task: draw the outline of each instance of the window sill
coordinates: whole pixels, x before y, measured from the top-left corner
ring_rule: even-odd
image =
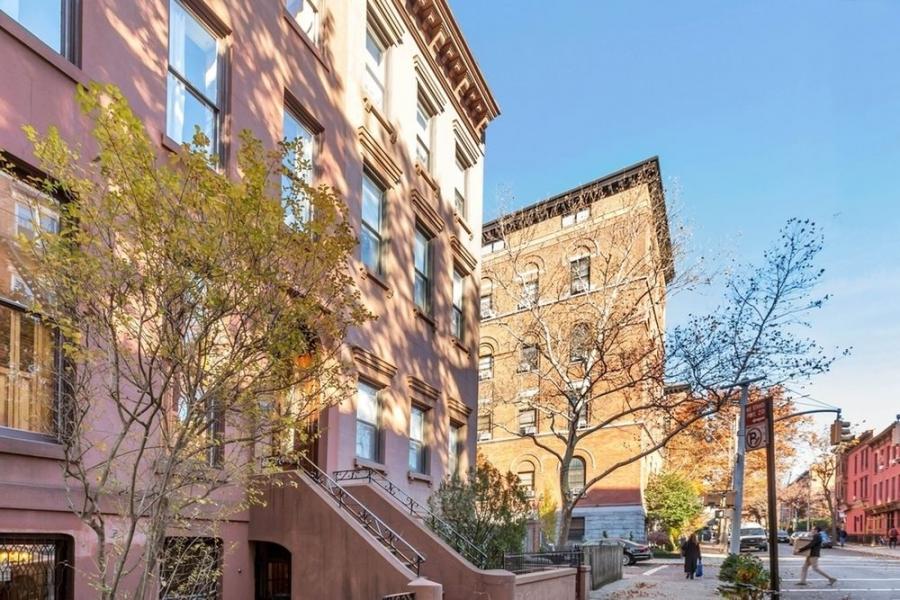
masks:
[[[470,240],[472,239],[473,235],[472,229],[465,218],[455,210],[453,215],[454,219],[458,224],[469,236]]]
[[[427,323],[432,329],[436,329],[436,323],[433,317],[429,314],[424,311],[418,306],[414,306],[414,312],[417,318],[421,319]]]
[[[392,296],[392,291],[390,287],[387,283],[382,277],[382,276],[364,266],[361,267],[361,272],[364,278],[371,280],[385,291],[388,292],[389,297]]]
[[[291,29],[296,33],[326,71],[330,72],[331,69],[325,61],[321,48],[300,28],[295,19],[290,16],[282,2],[282,14]],[[320,27],[321,30],[321,22]]]
[[[427,167],[417,160],[415,163],[415,171],[426,183],[430,187],[434,193],[438,193],[439,187],[437,183],[429,171]]]
[[[469,349],[467,345],[460,339],[455,336],[451,336],[452,343],[459,349],[465,353],[469,355]],[[484,380],[479,379],[480,382]]]
[[[0,11],[0,28],[14,38],[75,83],[87,86],[90,82],[89,77],[77,66],[62,55],[55,51],[11,17]]]
[[[392,144],[397,142],[397,134],[396,129],[378,107],[374,105],[368,96],[363,96],[363,100],[365,111],[371,113],[379,122],[388,134]]]
[[[378,472],[385,476],[387,472],[386,466],[382,463],[359,457],[354,457],[354,466],[360,468],[365,468],[373,470]]]
[[[63,461],[65,456],[63,446],[52,436],[0,427],[0,454],[9,454]]]
[[[408,480],[412,482],[417,481],[427,483],[430,488],[433,483],[433,479],[429,474],[420,473],[410,470],[408,473]]]

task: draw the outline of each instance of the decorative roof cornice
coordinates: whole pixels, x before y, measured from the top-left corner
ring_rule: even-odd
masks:
[[[492,95],[483,74],[477,64],[448,5],[446,0],[394,0],[406,20],[410,30],[435,73],[442,74],[441,81],[459,114],[465,117],[467,127],[474,140],[483,141],[487,124],[500,114],[500,109]]]
[[[660,250],[668,263],[666,277],[669,282],[674,276],[674,266],[671,260],[672,249],[664,194],[658,157],[655,156],[577,187],[538,202],[484,224],[482,230],[482,244],[484,245],[500,239],[505,233],[516,231],[570,212],[576,207],[583,207],[599,200],[646,183],[649,189],[651,204],[656,223],[657,236]]]
[[[353,346],[352,353],[355,361],[391,378],[396,374],[397,367],[387,361],[380,358],[371,352],[364,349],[358,346]]]

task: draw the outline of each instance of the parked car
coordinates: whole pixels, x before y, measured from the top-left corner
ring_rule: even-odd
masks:
[[[780,530],[780,528],[777,532],[777,539],[779,543],[791,543],[792,539],[785,530]]]
[[[768,544],[765,530],[761,527],[749,527],[740,529],[740,551],[751,551],[755,550],[764,551],[768,550]]]
[[[833,548],[833,542],[828,533],[824,531],[821,532],[822,542],[822,546],[825,548]],[[814,534],[811,532],[796,532],[792,537],[794,540],[799,539],[807,540],[811,540]]]
[[[614,538],[623,548],[623,565],[632,565],[640,561],[649,560],[653,558],[651,548],[647,545],[620,538]]]

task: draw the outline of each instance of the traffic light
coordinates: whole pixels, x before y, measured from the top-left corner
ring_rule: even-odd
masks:
[[[830,441],[832,445],[837,445],[843,442],[847,442],[852,439],[852,435],[850,431],[850,424],[848,421],[844,421],[840,419],[836,419],[831,425],[830,436]]]

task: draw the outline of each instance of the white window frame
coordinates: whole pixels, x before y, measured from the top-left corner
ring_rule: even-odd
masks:
[[[434,161],[432,148],[433,144],[434,130],[434,125],[436,112],[428,103],[421,89],[418,94],[416,108],[416,133],[415,156],[416,160],[431,174],[434,170],[433,165]]]
[[[429,468],[428,461],[427,433],[428,427],[428,415],[431,412],[419,406],[413,405],[410,410],[409,437],[409,448],[408,465],[411,472],[422,474],[426,474]],[[419,415],[421,419],[421,431],[414,431],[415,415]]]
[[[377,180],[371,177],[368,173],[364,173],[362,194],[365,195],[367,185],[376,190],[379,203],[379,220],[378,225],[370,223],[366,220],[364,208],[365,198],[361,198],[360,213],[360,235],[370,235],[375,247],[374,265],[370,264],[363,253],[363,244],[360,242],[360,259],[368,270],[379,275],[383,274],[384,232],[386,190]]]
[[[590,289],[591,256],[586,254],[584,255],[576,256],[569,259],[570,273],[570,295],[574,296],[578,294],[588,292]],[[586,267],[586,274],[582,276],[579,272],[576,278],[576,263],[580,264],[583,260]],[[575,282],[580,282],[577,286]]]
[[[283,135],[287,141],[301,140],[302,157],[285,156],[285,167],[291,170],[309,186],[314,187],[317,144],[317,135],[315,129],[309,125],[307,121],[301,117],[286,104],[283,115]],[[299,222],[308,222],[311,217],[311,207],[308,198],[300,198],[300,213]],[[300,133],[294,138],[287,138],[289,120]],[[282,191],[283,197],[290,193],[290,180],[285,177],[282,183]],[[290,216],[286,214],[285,219],[290,220]]]
[[[355,451],[358,458],[375,462],[380,462],[381,458],[381,416],[382,412],[381,389],[370,383],[360,379],[357,384],[356,411],[356,424]],[[374,422],[361,417],[360,409],[364,391],[371,397],[374,401]],[[372,434],[371,456],[360,454],[361,428],[369,429]]]
[[[465,282],[466,276],[461,273],[455,266],[453,270],[451,320],[451,334],[458,340],[462,341],[464,338],[466,324],[465,319]]]
[[[417,225],[414,233],[413,256],[413,300],[418,309],[427,315],[432,315],[434,282],[433,273],[433,249],[434,239],[427,230]],[[423,258],[425,271],[420,270],[418,252],[419,245],[420,241],[425,254]],[[422,297],[420,299],[420,286],[423,286]]]
[[[478,380],[480,381],[489,380],[493,378],[494,357],[492,353],[490,354],[484,354],[479,356],[478,371]]]
[[[289,16],[297,25],[300,30],[304,33],[314,46],[319,47],[319,42],[321,25],[320,4],[320,0],[284,0],[284,7]]]
[[[364,69],[363,90],[371,103],[383,114],[385,114],[388,70],[387,66],[389,45],[370,23],[368,23],[364,43]],[[377,50],[378,57],[374,56],[373,50]]]
[[[588,220],[590,216],[590,207],[585,207],[574,212],[566,214],[562,216],[562,227],[570,227]]]

